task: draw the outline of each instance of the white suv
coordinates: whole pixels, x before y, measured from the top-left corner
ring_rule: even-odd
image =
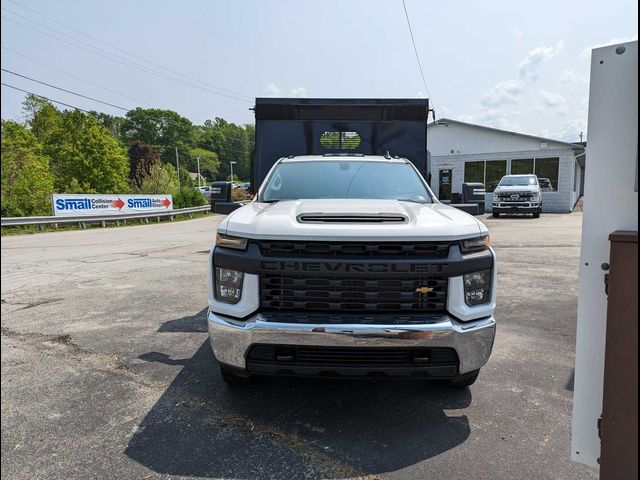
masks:
[[[507,175],[503,177],[494,191],[494,196],[492,206],[493,217],[499,217],[501,213],[532,213],[534,218],[539,218],[542,208],[542,198],[541,191],[537,176],[532,174],[525,175]]]

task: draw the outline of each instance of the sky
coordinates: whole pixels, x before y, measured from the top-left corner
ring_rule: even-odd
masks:
[[[265,96],[302,97],[430,98],[438,116],[568,141],[578,141],[580,132],[587,133],[590,50],[596,46],[638,39],[638,3],[628,0],[515,2],[510,0],[436,2],[432,0],[405,0],[426,82],[422,82],[401,0],[246,1],[194,0],[175,2],[153,0],[82,2],[75,0],[2,0],[1,68],[93,99],[84,98],[2,71],[2,82],[83,109],[121,115],[135,107],[173,109],[197,124],[218,117],[237,123],[253,123],[252,98]],[[1,118],[24,120],[21,106],[25,93],[1,86]]]

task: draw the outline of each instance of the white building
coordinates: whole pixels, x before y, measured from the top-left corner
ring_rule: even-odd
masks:
[[[440,200],[449,201],[452,194],[461,193],[463,182],[479,182],[484,184],[487,192],[486,201],[486,208],[489,212],[491,208],[492,193],[500,179],[507,174],[535,173],[540,178],[549,178],[553,187],[553,191],[543,192],[543,212],[571,212],[582,193],[585,159],[585,147],[581,145],[446,119],[442,119],[428,125],[428,150],[430,154],[430,185]]]

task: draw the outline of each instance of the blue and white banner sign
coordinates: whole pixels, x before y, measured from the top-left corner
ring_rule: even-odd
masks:
[[[173,210],[173,204],[172,195],[128,195],[106,194],[52,194],[53,216],[88,216],[164,212]]]

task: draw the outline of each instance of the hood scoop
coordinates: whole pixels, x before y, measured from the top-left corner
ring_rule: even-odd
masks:
[[[408,218],[400,214],[387,214],[383,213],[371,214],[334,214],[312,213],[307,213],[296,216],[298,223],[307,223],[360,224],[366,223],[371,224],[379,224],[383,223],[400,224],[408,222]]]

